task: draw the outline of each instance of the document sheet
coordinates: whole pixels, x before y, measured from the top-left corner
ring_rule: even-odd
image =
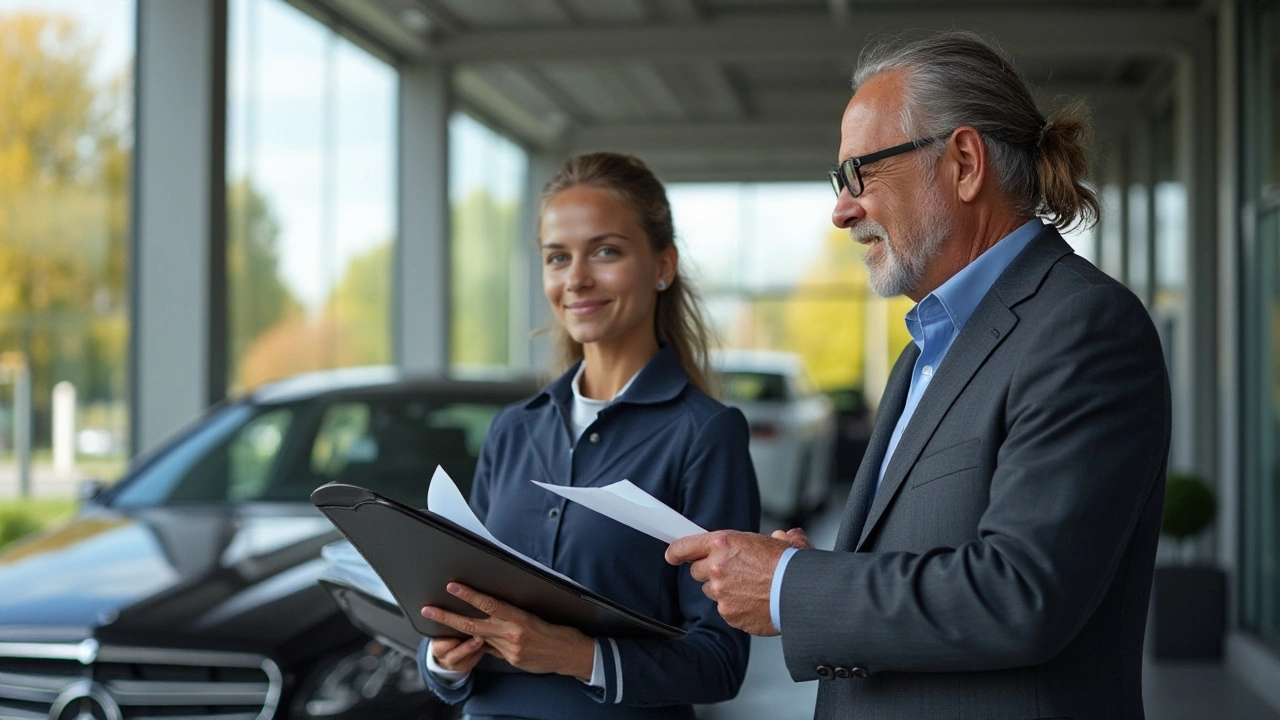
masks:
[[[686,536],[708,532],[626,479],[603,487],[568,487],[533,481],[537,485],[664,542],[669,543]]]

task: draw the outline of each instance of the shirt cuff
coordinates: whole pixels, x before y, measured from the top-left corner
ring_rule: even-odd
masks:
[[[778,562],[772,579],[769,603],[771,620],[777,632],[781,633],[780,600],[783,576],[787,565],[793,555],[797,552],[798,548],[791,547],[786,549]]]
[[[453,671],[446,669],[439,665],[431,651],[429,642],[426,654],[426,666],[428,671],[440,681],[441,685],[449,689],[455,689],[459,688],[463,685],[470,673],[469,671]],[[597,647],[597,658],[600,653]]]
[[[586,682],[587,686],[602,688],[606,687],[605,686],[603,657],[599,638],[594,643],[594,651],[593,670],[590,680]]]

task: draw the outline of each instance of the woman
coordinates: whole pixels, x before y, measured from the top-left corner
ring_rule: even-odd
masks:
[[[476,621],[427,605],[422,615],[466,633],[469,639],[438,638],[422,644],[418,661],[429,686],[447,702],[463,702],[470,719],[694,718],[692,704],[717,702],[736,696],[747,666],[748,636],[727,626],[687,569],[664,562],[665,544],[534,485],[530,480],[577,486],[603,486],[626,478],[705,528],[757,529],[759,502],[744,416],[707,395],[706,340],[695,297],[680,276],[670,209],[663,186],[638,158],[601,152],[570,159],[544,190],[539,225],[545,294],[556,318],[557,345],[567,372],[531,400],[504,408],[490,427],[476,471],[470,505],[499,540],[633,610],[688,631],[672,640],[592,638],[573,628],[553,625],[510,605],[452,582],[448,590],[489,615]],[[487,652],[526,672],[500,673],[474,669]]]

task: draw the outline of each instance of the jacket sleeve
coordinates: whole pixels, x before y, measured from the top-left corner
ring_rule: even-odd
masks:
[[[583,686],[584,691],[602,703],[641,706],[719,702],[736,696],[745,675],[749,650],[749,636],[730,627],[719,615],[715,603],[706,596],[686,565],[677,568],[676,590],[678,606],[687,635],[671,640],[598,639],[604,663],[605,688]],[[705,529],[759,530],[760,500],[753,467],[748,450],[747,421],[738,409],[726,408],[711,417],[699,431],[680,478],[680,512]]]
[[[457,688],[445,684],[427,669],[427,654],[429,650],[430,638],[423,637],[420,641],[416,658],[417,665],[420,674],[429,689],[442,700],[451,705],[460,704],[469,698],[474,688],[474,672],[468,675]]]
[[[1024,353],[1013,366],[1008,385],[975,390],[1004,394],[1004,438],[990,438],[999,444],[987,502],[975,538],[956,547],[942,547],[918,553],[801,551],[793,556],[784,574],[781,607],[784,654],[793,679],[817,679],[816,666],[862,666],[871,671],[980,671],[1042,664],[1068,645],[1100,605],[1117,574],[1145,510],[1149,516],[1161,500],[1169,439],[1170,409],[1169,388],[1159,341],[1144,309],[1132,295],[1110,286],[1096,285],[1079,290],[1038,319]]]

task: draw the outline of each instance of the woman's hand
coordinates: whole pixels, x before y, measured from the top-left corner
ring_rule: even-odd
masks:
[[[533,673],[555,673],[575,677],[585,682],[590,680],[594,665],[595,641],[574,628],[550,624],[529,613],[458,583],[449,583],[447,591],[487,614],[487,618],[470,618],[433,606],[424,606],[421,611],[423,616],[483,641],[479,647],[505,660],[514,667]]]
[[[430,650],[436,662],[445,669],[454,672],[470,672],[484,655],[486,651],[483,638],[473,636],[469,638],[456,638],[442,637],[432,638],[430,645]]]

